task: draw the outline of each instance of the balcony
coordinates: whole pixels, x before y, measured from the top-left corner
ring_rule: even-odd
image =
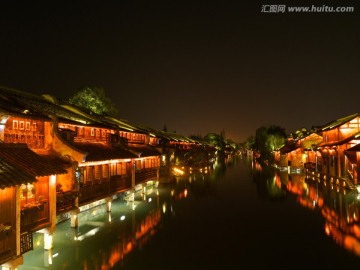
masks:
[[[157,170],[158,172],[158,168],[150,168],[148,169],[144,169],[135,173],[135,184],[138,184],[143,183],[150,180],[154,180],[157,179],[158,175]]]
[[[77,191],[69,191],[65,192],[57,192],[56,196],[57,198],[56,205],[56,209],[57,213],[63,212],[71,209],[75,208],[75,199],[79,196],[79,192]]]
[[[108,179],[102,180],[97,180],[80,185],[79,194],[80,194],[79,201],[80,204],[107,197],[116,193],[124,190],[130,187],[130,178],[124,175],[118,175],[116,176],[112,176],[109,181]]]
[[[48,202],[46,201],[42,201],[40,202],[36,202],[28,203],[22,206],[21,207],[20,213],[21,223],[21,232],[31,230],[37,227],[42,224],[49,222],[49,211]]]

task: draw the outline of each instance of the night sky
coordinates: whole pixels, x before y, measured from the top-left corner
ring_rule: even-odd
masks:
[[[225,132],[226,138],[241,142],[255,133],[256,128],[265,125],[279,125],[289,133],[304,127],[309,129],[313,126],[325,124],[335,119],[360,111],[360,10],[354,5],[357,1],[331,1],[309,0],[285,1],[281,0],[193,1],[176,0],[154,1],[119,0],[115,1],[1,1],[0,30],[0,85],[38,94],[50,94],[65,100],[83,86],[102,86],[120,111],[120,117],[133,123],[161,129],[166,125],[169,130],[185,135]],[[319,13],[261,12],[263,5],[301,6],[312,5],[321,6],[355,6],[354,13]]]

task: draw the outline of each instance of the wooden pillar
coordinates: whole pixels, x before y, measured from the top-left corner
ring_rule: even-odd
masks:
[[[0,266],[1,270],[15,270],[19,267],[18,266],[23,264],[23,258],[20,254],[20,226],[20,198],[20,186],[16,186],[18,187],[15,187],[15,194],[16,198],[15,203],[15,208],[16,218],[15,225],[16,245],[16,256],[13,257],[15,258],[7,262]]]
[[[345,162],[341,162],[341,160],[339,148],[338,148],[335,150],[337,154],[337,172],[336,176],[340,178],[340,177],[344,176],[345,168]]]
[[[45,232],[44,235],[44,250],[51,250],[53,247],[53,237],[52,233],[48,232]]]
[[[56,189],[56,182],[57,184],[56,177],[57,179],[56,175],[51,175],[49,178],[49,200],[48,198],[49,204],[49,215],[50,219],[51,227],[55,228],[56,227],[57,217],[57,212],[56,214],[57,209],[56,204],[57,200]]]
[[[74,210],[72,212],[71,210],[70,217],[71,223],[71,227],[74,228],[78,227],[78,211]]]
[[[107,197],[106,200],[106,206],[107,212],[111,212],[112,198],[113,197]]]
[[[131,188],[134,192],[135,190],[135,176],[136,166],[135,159],[131,159]]]

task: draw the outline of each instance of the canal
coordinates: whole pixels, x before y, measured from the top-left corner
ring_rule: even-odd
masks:
[[[24,255],[24,264],[17,269],[23,270],[34,269],[100,269],[234,269],[254,267],[265,267],[262,269],[320,268],[335,269],[360,266],[360,240],[359,203],[357,192],[345,190],[335,185],[309,178],[302,174],[290,174],[269,168],[261,168],[250,159],[239,156],[211,168],[190,171],[186,170],[184,176],[178,176],[175,183],[156,186],[150,186],[142,193],[138,193],[133,202],[128,202],[120,198],[113,201],[111,213],[107,212],[104,205],[98,206],[79,214],[79,228],[70,228],[69,220],[58,224],[53,236],[53,249],[48,251],[43,250],[43,233],[34,233],[34,250]]]

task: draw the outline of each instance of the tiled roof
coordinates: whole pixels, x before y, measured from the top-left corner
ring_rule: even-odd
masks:
[[[58,166],[45,156],[41,156],[37,154],[28,148],[26,144],[4,143],[0,145],[0,159],[18,169],[22,172],[26,173],[35,177],[42,176],[47,176],[57,174],[63,174],[67,173],[64,167]]]
[[[115,159],[119,159],[136,158],[137,156],[133,153],[121,147],[103,143],[95,143],[79,142],[75,142],[71,144],[78,149],[86,153],[87,153],[85,161],[89,162],[90,161],[98,161]]]
[[[281,154],[285,154],[293,151],[299,148],[300,147],[295,144],[295,143],[291,143],[293,144],[285,145],[279,149],[279,150]]]
[[[137,155],[137,157],[141,157],[158,156],[162,154],[155,148],[151,146],[139,145],[132,145],[127,147],[130,151]]]
[[[323,126],[321,129],[323,131],[329,130],[340,126],[346,123],[359,116],[359,113],[357,113],[341,118],[340,118],[336,120],[332,121],[329,123]]]
[[[70,105],[58,105],[56,99],[48,95],[36,95],[14,89],[3,87],[0,86],[0,108],[6,111],[13,112],[24,115],[25,114],[34,117],[39,117],[48,118],[57,117],[61,121],[71,123],[80,123],[85,125],[100,126],[107,124],[105,121],[101,121],[100,117],[88,114]]]
[[[318,145],[320,147],[328,146],[328,147],[332,146],[341,145],[346,143],[352,140],[357,139],[360,137],[360,132],[356,132],[356,133],[350,135],[346,137],[341,140],[337,141],[323,142]]]
[[[14,167],[1,158],[0,160],[0,188],[2,189],[23,184],[32,183],[36,181],[36,177],[34,175],[30,174],[27,172]]]

